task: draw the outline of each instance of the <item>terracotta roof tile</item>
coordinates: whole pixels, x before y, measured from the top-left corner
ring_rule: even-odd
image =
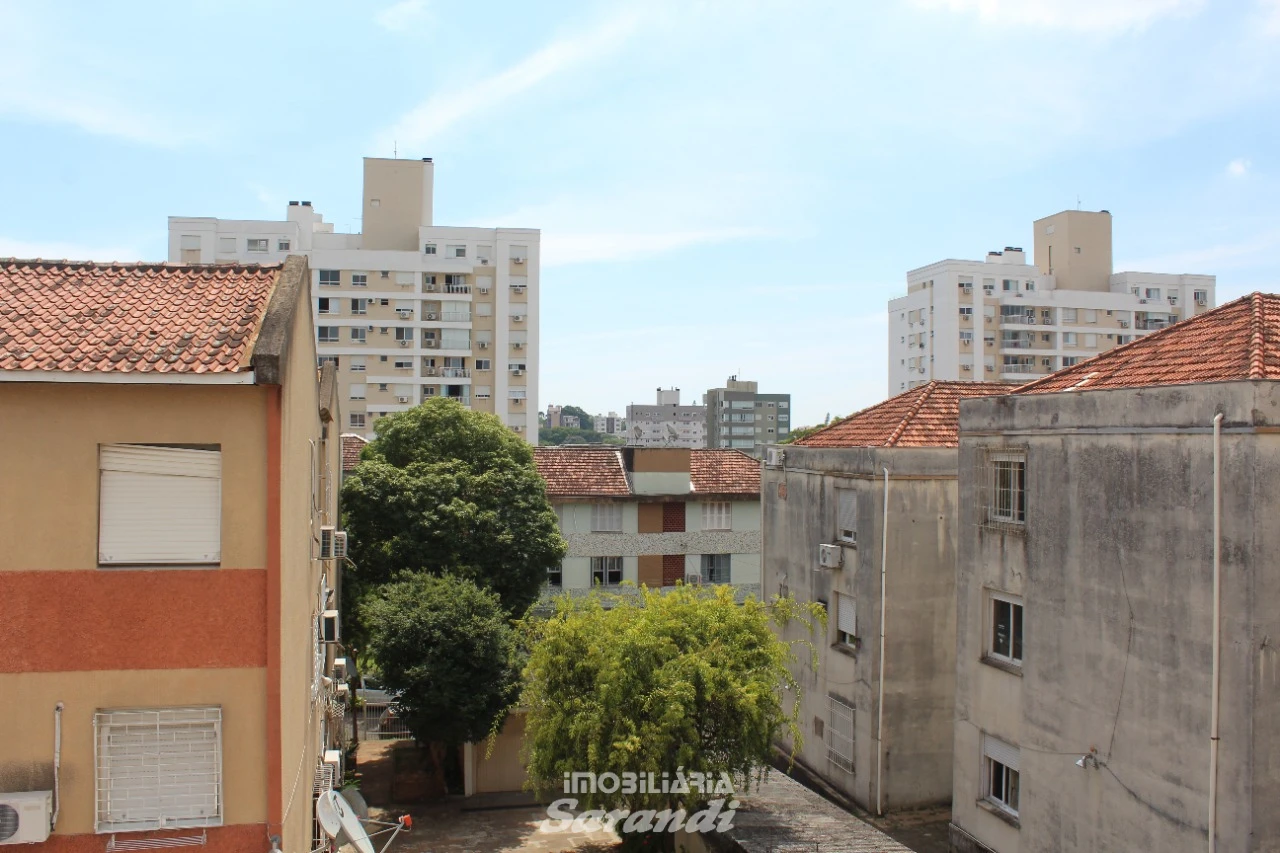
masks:
[[[368,442],[365,438],[357,434],[345,433],[341,435],[342,449],[342,468],[345,473],[352,470],[359,464],[361,451]]]
[[[950,381],[931,381],[861,411],[795,442],[796,446],[817,447],[957,447],[959,434],[959,403],[961,399],[1012,393],[1017,386],[1001,383]]]
[[[720,449],[693,449],[690,454],[691,479],[694,493],[760,496],[761,462],[740,450]]]
[[[1023,394],[1201,383],[1253,379],[1280,379],[1280,295],[1255,293],[1106,351],[1094,357],[1019,387],[1014,393]]]
[[[534,447],[534,459],[538,471],[547,482],[548,496],[581,496],[626,497],[632,493],[625,471],[621,454],[616,448],[574,446],[570,447]]]
[[[247,370],[262,319],[280,272],[281,266],[132,264],[0,259],[0,370],[135,373],[215,373]]]

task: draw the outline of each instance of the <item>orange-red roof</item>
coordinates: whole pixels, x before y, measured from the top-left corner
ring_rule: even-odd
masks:
[[[761,464],[758,460],[738,450],[722,449],[693,449],[690,454],[691,479],[694,493],[732,495],[736,494],[758,496],[760,492]]]
[[[139,373],[222,373],[248,370],[254,343],[281,270],[281,266],[129,264],[0,259],[0,370],[31,371]]]
[[[1001,383],[934,380],[861,411],[795,442],[797,446],[822,447],[957,447],[959,436],[959,403],[961,399],[1011,393],[1017,386]]]
[[[1280,296],[1257,292],[1107,351],[1018,388],[1014,393],[1022,394],[1200,383],[1255,379],[1280,379]]]
[[[341,435],[342,449],[342,468],[345,473],[352,470],[359,464],[361,451],[368,442],[365,438],[357,434],[345,433]]]
[[[632,493],[620,452],[615,448],[573,446],[569,447],[534,447],[534,459],[538,471],[547,483],[547,492],[549,497],[589,496],[612,497],[626,497]]]

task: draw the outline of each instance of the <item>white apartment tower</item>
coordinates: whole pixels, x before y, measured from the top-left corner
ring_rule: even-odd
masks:
[[[946,259],[908,272],[908,294],[889,301],[888,394],[894,395],[932,380],[968,380],[1022,383],[1065,367],[1215,306],[1215,276],[1112,271],[1112,220],[1110,212],[1068,210],[1034,222],[1034,264],[1028,264],[1023,249],[1011,247],[988,253],[984,261]]]
[[[536,445],[538,432],[539,231],[535,229],[448,227],[433,225],[433,162],[429,160],[364,158],[362,233],[336,233],[308,201],[290,202],[285,221],[169,217],[169,260],[187,263],[276,263],[293,253],[308,256],[312,277],[312,304],[320,362],[335,362],[347,422],[342,429],[372,438],[377,417],[410,408],[434,396],[448,396],[473,409],[494,413],[515,431]]]

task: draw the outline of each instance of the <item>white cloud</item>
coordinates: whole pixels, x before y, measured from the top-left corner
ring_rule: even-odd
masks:
[[[1194,15],[1204,4],[1204,0],[912,0],[916,5],[931,9],[944,8],[954,13],[975,14],[985,23],[1008,26],[1029,26],[1098,34],[1113,34],[1130,30],[1140,30],[1163,18]]]
[[[0,257],[12,257],[25,259],[82,260],[134,262],[144,258],[144,254],[135,247],[110,246],[93,246],[56,242],[28,241],[16,240],[0,236]]]
[[[1252,165],[1251,161],[1245,158],[1236,158],[1229,163],[1226,169],[1228,175],[1237,178],[1244,177],[1250,170]]]
[[[428,18],[428,8],[426,0],[402,0],[376,13],[374,20],[377,24],[387,30],[394,32],[401,32],[412,28],[425,22]]]
[[[404,148],[420,147],[445,131],[469,118],[489,111],[511,98],[533,88],[559,74],[610,54],[633,34],[643,17],[637,10],[629,10],[590,30],[552,42],[509,68],[456,91],[434,94],[403,115],[388,129],[380,133],[375,150],[390,149],[395,143]]]

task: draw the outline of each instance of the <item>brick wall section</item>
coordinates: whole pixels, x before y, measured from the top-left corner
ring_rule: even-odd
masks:
[[[664,586],[672,586],[678,582],[683,582],[685,574],[685,555],[677,554],[675,555],[663,555],[662,560],[662,581]]]
[[[670,502],[662,504],[662,532],[686,532],[686,504],[682,502]]]

